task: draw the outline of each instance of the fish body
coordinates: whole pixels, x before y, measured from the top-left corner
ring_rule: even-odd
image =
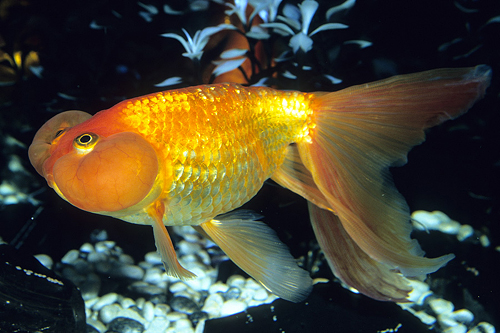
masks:
[[[235,263],[278,296],[295,302],[303,300],[311,290],[312,282],[308,273],[298,267],[286,248],[269,228],[249,212],[231,212],[252,198],[268,177],[308,199],[311,219],[318,240],[334,273],[346,284],[371,297],[382,300],[405,300],[410,289],[404,277],[426,274],[436,270],[451,259],[452,255],[431,259],[423,257],[418,244],[410,238],[409,212],[404,200],[391,183],[387,168],[405,162],[408,149],[423,141],[425,129],[462,114],[479,98],[483,96],[492,74],[487,65],[465,69],[444,69],[396,77],[331,93],[285,92],[263,87],[245,87],[235,84],[214,84],[155,93],[127,100],[92,116],[80,111],[69,111],[55,116],[37,132],[29,151],[31,163],[63,199],[84,210],[114,217],[133,223],[152,225],[157,248],[169,274],[182,278],[195,277],[179,264],[165,225],[192,225],[216,242]]]

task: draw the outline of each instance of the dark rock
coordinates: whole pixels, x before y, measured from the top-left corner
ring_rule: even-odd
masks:
[[[115,332],[118,333],[142,333],[145,329],[143,325],[139,322],[135,320],[129,318],[121,317],[117,317],[110,322],[108,326],[108,330],[107,333]]]
[[[178,312],[189,314],[193,314],[194,312],[199,310],[199,306],[192,300],[188,298],[180,296],[176,297],[175,297],[171,300],[170,305],[172,309]]]
[[[22,253],[10,245],[2,244],[0,248],[0,332],[34,332],[38,331],[49,332],[69,332],[82,333],[87,331],[85,320],[85,309],[83,300],[79,291],[70,281],[59,276],[39,263],[34,257]]]

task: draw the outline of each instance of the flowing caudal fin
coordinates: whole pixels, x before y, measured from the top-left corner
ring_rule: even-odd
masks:
[[[271,178],[281,185],[301,195],[308,200],[311,221],[316,237],[335,276],[341,280],[343,284],[377,300],[386,301],[404,302],[411,289],[404,277],[387,265],[378,262],[370,258],[353,240],[346,232],[339,219],[329,207],[327,200],[315,184],[311,174],[302,163],[296,145],[287,146],[285,161]]]
[[[236,264],[270,291],[282,298],[294,302],[299,302],[304,300],[312,290],[312,281],[308,272],[298,267],[296,262],[286,247],[277,237],[272,229],[262,222],[254,220],[260,217],[252,212],[244,211],[238,211],[218,217],[216,221],[215,219],[200,225],[209,236],[229,257]]]
[[[390,166],[400,165],[406,162],[406,156],[411,147],[422,142],[425,138],[424,129],[461,115],[477,100],[483,96],[490,80],[491,72],[490,67],[482,65],[474,68],[452,69],[441,69],[396,77],[327,94],[318,94],[313,104],[313,123],[317,126],[310,132],[311,142],[297,143],[301,161],[310,172],[317,187],[323,195],[331,210],[338,216],[345,231],[363,252],[375,261],[397,270],[407,276],[417,276],[435,271],[452,259],[452,254],[432,259],[424,258],[418,243],[410,238],[411,229],[409,212],[406,202],[396,189],[388,170]],[[323,214],[314,214],[319,221]],[[320,222],[322,228],[326,223]]]

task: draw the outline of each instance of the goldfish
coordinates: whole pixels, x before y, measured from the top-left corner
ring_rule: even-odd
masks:
[[[398,76],[333,92],[317,92],[281,91],[266,87],[247,87],[233,83],[219,83],[165,91],[125,100],[92,116],[87,112],[73,110],[57,114],[38,130],[29,149],[29,159],[36,170],[63,199],[83,210],[120,219],[127,222],[152,226],[156,246],[168,274],[183,279],[195,278],[194,274],[180,265],[166,226],[191,225],[218,245],[234,263],[276,295],[292,302],[304,301],[312,289],[312,280],[309,273],[300,267],[273,230],[260,220],[256,213],[236,210],[256,195],[268,178],[307,199],[310,218],[316,238],[334,274],[346,285],[374,299],[386,301],[406,301],[411,290],[407,278],[433,273],[453,258],[452,253],[435,258],[426,258],[417,241],[411,238],[411,225],[408,205],[393,183],[388,168],[406,164],[408,150],[424,141],[426,129],[463,114],[478,100],[483,97],[491,79],[491,69],[484,64],[472,68],[440,69]]]

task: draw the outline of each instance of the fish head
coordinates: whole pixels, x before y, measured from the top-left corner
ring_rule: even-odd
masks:
[[[66,111],[55,116],[44,124],[36,134],[29,149],[29,159],[36,170],[61,197],[76,207],[88,211],[117,217],[132,214],[157,198],[160,192],[159,164],[156,150],[146,139],[132,130],[116,126],[107,117],[97,117],[81,111]]]

